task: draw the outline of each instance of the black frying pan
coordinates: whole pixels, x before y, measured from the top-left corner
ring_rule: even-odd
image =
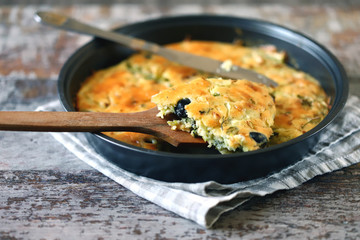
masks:
[[[250,152],[222,155],[211,149],[200,149],[188,146],[177,148],[170,147],[165,151],[153,151],[132,146],[113,139],[102,134],[85,134],[93,148],[106,158],[126,170],[141,175],[160,180],[172,182],[200,182],[212,180],[222,183],[231,183],[261,177],[295,163],[300,160],[316,143],[320,135],[339,113],[345,104],[348,94],[348,82],[344,69],[336,58],[324,47],[302,34],[278,25],[258,20],[223,16],[201,15],[191,16],[167,17],[133,24],[114,30],[116,31],[149,41],[164,44],[181,41],[189,37],[193,39],[229,42],[240,40],[249,46],[265,44],[275,45],[278,49],[286,51],[289,56],[289,65],[302,70],[317,78],[331,99],[330,103],[332,107],[326,118],[316,127],[303,135],[284,143],[267,148]],[[75,52],[64,65],[59,75],[58,88],[60,99],[66,111],[74,111],[74,97],[82,82],[96,70],[102,69],[118,63],[133,53],[131,49],[100,39],[95,39]]]

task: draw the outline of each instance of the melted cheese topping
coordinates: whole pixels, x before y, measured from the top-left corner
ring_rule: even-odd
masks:
[[[328,99],[324,91],[316,80],[308,74],[290,67],[285,63],[286,53],[277,51],[273,46],[263,46],[255,48],[251,48],[233,44],[214,42],[189,40],[168,45],[167,47],[212,58],[257,71],[276,81],[279,85],[270,91],[275,100],[276,114],[272,128],[273,133],[270,139],[270,144],[277,144],[294,138],[308,131],[317,125],[328,113]],[[200,73],[193,69],[169,61],[159,56],[143,53],[137,53],[115,66],[96,72],[83,83],[77,95],[76,108],[81,111],[118,112],[129,112],[142,111],[156,106],[151,101],[151,97],[160,91],[187,82],[197,76],[204,76],[204,73]],[[137,133],[121,133],[117,132],[106,134],[118,140],[140,147],[152,149],[159,149],[159,140],[151,136]]]

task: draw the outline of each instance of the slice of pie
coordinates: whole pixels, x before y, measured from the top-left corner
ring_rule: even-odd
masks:
[[[164,90],[152,97],[152,102],[156,104],[160,112],[158,116],[163,117],[169,114],[175,114],[177,118],[167,122],[174,130],[181,130],[190,132],[194,137],[199,136],[203,138],[209,145],[209,147],[213,146],[222,153],[228,153],[238,151],[252,151],[266,146],[273,132],[271,127],[274,123],[274,119],[276,111],[274,101],[267,86],[245,80],[230,80],[218,78],[207,78],[197,77],[189,82]]]

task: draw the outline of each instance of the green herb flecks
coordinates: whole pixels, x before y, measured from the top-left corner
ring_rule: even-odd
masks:
[[[299,95],[296,96],[300,99],[302,106],[311,107],[312,105],[312,103],[313,101],[303,96]]]

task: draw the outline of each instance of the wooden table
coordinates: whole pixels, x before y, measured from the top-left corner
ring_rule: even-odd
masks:
[[[141,198],[94,170],[78,159],[47,133],[0,132],[0,239],[7,239],[156,239],[286,239],[360,239],[360,164],[333,173],[318,177],[293,190],[278,192],[269,196],[254,199],[244,206],[224,215],[215,225],[213,229],[207,230],[188,220],[184,219]],[[81,18],[88,22],[104,28],[111,28],[124,24],[161,16],[195,13],[213,13],[265,19],[305,33],[324,45],[336,55],[346,68],[350,81],[350,93],[360,96],[360,1],[278,1],[270,3],[263,1],[246,1],[240,4],[235,1],[167,1],[161,5],[161,1],[127,1],[115,3],[110,1],[88,4],[84,0],[72,5],[70,0],[55,6],[39,0],[25,5],[20,2],[4,1],[0,9],[0,110],[33,110],[38,106],[57,98],[56,80],[62,65],[73,52],[91,38],[67,33],[41,26],[33,21],[32,17],[35,10],[54,10]]]

